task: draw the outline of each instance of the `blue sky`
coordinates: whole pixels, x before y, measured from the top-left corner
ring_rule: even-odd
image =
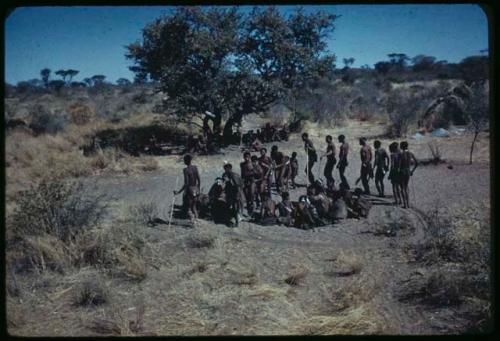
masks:
[[[81,71],[74,79],[79,80],[97,74],[105,74],[110,82],[122,77],[133,79],[133,74],[127,69],[132,63],[125,58],[124,46],[141,38],[141,31],[144,26],[166,11],[169,7],[129,7],[87,7],[75,6],[71,7],[28,7],[16,9],[5,21],[5,73],[7,82],[14,84],[20,81],[39,77],[39,71],[46,66],[54,71],[60,69],[75,69]],[[457,4],[453,5],[346,5],[304,6],[306,12],[321,10],[342,16],[336,21],[336,27],[328,42],[330,51],[337,56],[337,66],[342,67],[342,58],[355,57],[354,68],[366,64],[371,66],[378,61],[387,59],[387,53],[405,53],[411,57],[420,54],[435,56],[439,60],[458,62],[467,56],[479,54],[480,50],[488,48],[488,23],[484,13],[478,5]],[[293,10],[294,6],[278,6],[284,13]],[[243,12],[250,9],[246,6],[241,6]]]

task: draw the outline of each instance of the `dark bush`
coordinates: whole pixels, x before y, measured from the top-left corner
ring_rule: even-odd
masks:
[[[46,108],[41,105],[37,105],[32,107],[30,111],[31,118],[31,122],[29,126],[36,136],[37,135],[46,133],[51,134],[55,134],[64,130],[65,129],[66,119],[60,114],[53,114],[49,112]]]
[[[78,306],[96,306],[101,305],[108,302],[109,292],[99,280],[95,279],[91,279],[84,282],[76,288],[74,295],[74,304]]]

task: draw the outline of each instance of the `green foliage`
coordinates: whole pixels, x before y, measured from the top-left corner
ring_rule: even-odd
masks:
[[[234,7],[230,9],[211,8],[205,11],[199,8],[181,7],[149,24],[143,29],[143,40],[129,45],[127,57],[136,63],[131,69],[141,78],[147,75],[153,80],[160,82],[162,90],[168,95],[168,105],[182,117],[210,111],[218,117],[226,116],[231,124],[240,122],[242,117],[250,113],[261,113],[267,111],[272,104],[286,94],[286,90],[302,86],[309,80],[323,75],[333,68],[334,56],[327,54],[325,38],[332,30],[336,16],[322,13],[308,14],[298,11],[286,18],[279,11],[272,7],[263,10],[256,7],[250,14],[243,15]]]

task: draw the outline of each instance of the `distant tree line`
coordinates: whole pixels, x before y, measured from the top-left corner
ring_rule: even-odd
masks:
[[[53,91],[58,92],[65,88],[102,88],[113,84],[106,81],[106,76],[100,74],[85,78],[81,81],[73,81],[74,77],[79,74],[79,70],[69,69],[60,69],[52,73],[60,78],[58,79],[51,79],[52,70],[48,68],[45,68],[40,71],[40,78],[36,78],[25,81],[20,81],[14,86],[9,84],[5,84],[7,90],[13,90],[19,93],[40,93]],[[147,83],[147,81],[139,80],[134,81],[134,83],[127,79],[122,77],[116,81],[116,85],[123,87],[127,87],[133,84],[142,84]]]

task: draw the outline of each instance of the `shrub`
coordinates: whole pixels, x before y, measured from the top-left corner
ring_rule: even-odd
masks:
[[[89,123],[95,116],[93,112],[88,106],[84,105],[77,104],[70,107],[69,112],[71,122],[77,125],[84,125]]]
[[[87,227],[96,224],[103,215],[105,207],[101,202],[103,195],[98,196],[83,192],[83,185],[80,183],[57,181],[58,180],[51,181],[43,180],[36,188],[34,187],[22,193],[12,219],[14,229],[18,235],[39,235],[45,233],[56,237],[63,241],[68,241]]]
[[[432,272],[419,279],[410,277],[408,280],[402,282],[398,294],[400,301],[409,301],[434,307],[456,305],[460,304],[463,300],[463,296],[468,292],[470,287],[469,282],[463,274],[459,276],[453,273],[445,273],[441,270]]]
[[[132,100],[134,101],[132,102],[139,104],[143,104],[147,103],[148,99],[148,95],[145,91],[141,91],[141,92],[133,96]]]
[[[30,109],[31,121],[29,126],[36,135],[45,134],[43,133],[54,134],[60,132],[64,130],[66,121],[64,117],[60,114],[53,114],[49,112],[46,108],[40,105],[36,105]]]
[[[153,201],[137,204],[129,207],[129,211],[130,215],[134,218],[134,220],[140,223],[147,224],[151,223],[158,215],[159,211],[158,210],[158,205]]]
[[[115,251],[115,255],[116,259],[123,269],[124,274],[137,280],[142,280],[146,277],[147,273],[146,261],[145,260],[140,253],[138,248],[132,245],[124,244]]]
[[[417,117],[421,116],[422,112],[427,106],[429,101],[427,92],[413,89],[408,90],[404,89],[405,90],[394,90],[386,97],[386,111],[391,122],[391,126],[389,128],[389,135],[392,137],[402,137],[406,135],[411,124],[417,121]]]
[[[309,272],[307,269],[301,269],[299,270],[293,271],[292,273],[287,276],[284,280],[285,283],[292,286],[297,286],[302,282]]]
[[[328,275],[341,276],[348,276],[360,273],[363,266],[362,260],[359,256],[352,252],[347,252],[341,251],[339,255],[335,259],[334,267],[331,271],[327,272]]]
[[[189,248],[210,248],[214,247],[215,239],[213,236],[207,235],[199,235],[195,236],[191,236],[187,238],[186,243]]]
[[[75,305],[80,306],[96,306],[104,304],[109,301],[109,291],[101,281],[97,278],[93,278],[85,281],[78,286],[75,291],[73,301]]]

